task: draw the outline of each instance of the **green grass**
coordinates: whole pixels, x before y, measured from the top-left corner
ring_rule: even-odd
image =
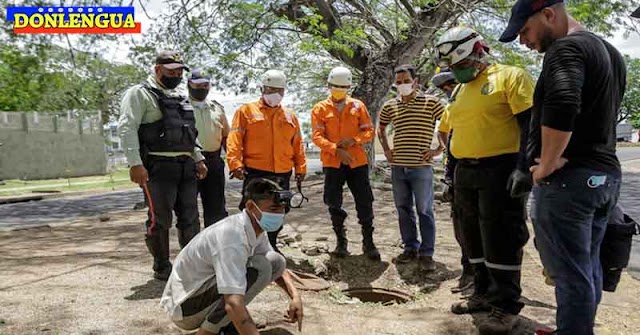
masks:
[[[130,181],[128,169],[120,169],[111,174],[96,176],[69,178],[64,178],[41,180],[4,180],[5,184],[0,186],[0,196],[9,196],[38,194],[38,191],[45,191],[54,193],[63,192],[70,192],[94,190],[99,191],[138,187]]]
[[[640,147],[640,142],[618,142],[617,145],[617,147]]]

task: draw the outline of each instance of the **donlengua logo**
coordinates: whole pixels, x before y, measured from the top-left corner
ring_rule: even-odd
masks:
[[[6,14],[7,21],[13,23],[13,31],[17,34],[57,34],[61,33],[68,34],[130,34],[141,33],[141,23],[135,21],[134,7],[7,7]]]

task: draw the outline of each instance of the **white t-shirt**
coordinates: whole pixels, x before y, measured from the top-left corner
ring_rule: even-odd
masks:
[[[218,294],[245,294],[247,285],[246,281],[247,263],[250,256],[257,255],[264,255],[268,252],[273,250],[267,239],[266,234],[262,232],[257,238],[250,219],[246,209],[242,212],[228,217],[205,229],[195,236],[185,248],[176,257],[171,274],[165,287],[160,303],[173,320],[182,320],[181,304],[195,294],[197,290],[215,277]]]

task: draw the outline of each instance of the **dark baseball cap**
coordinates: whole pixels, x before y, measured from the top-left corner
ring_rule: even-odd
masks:
[[[520,31],[526,23],[529,18],[543,9],[558,3],[563,3],[563,0],[519,0],[513,5],[510,19],[507,27],[499,39],[502,42],[510,42],[516,39]]]
[[[635,18],[640,18],[640,7],[639,7],[630,15]]]
[[[194,69],[191,73],[191,75],[188,80],[191,83],[197,84],[204,83],[209,83],[211,78],[211,76],[205,70],[201,69]]]
[[[189,68],[184,64],[182,57],[179,53],[175,51],[164,50],[159,52],[158,53],[155,61],[156,65],[162,65],[168,69],[172,69],[185,68],[188,72]]]

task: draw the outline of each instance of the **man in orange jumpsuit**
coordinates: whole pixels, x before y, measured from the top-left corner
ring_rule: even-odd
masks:
[[[333,253],[339,257],[346,257],[348,253],[346,231],[344,224],[347,214],[342,208],[343,197],[342,192],[345,181],[355,200],[357,213],[363,236],[363,251],[369,259],[380,260],[380,255],[373,241],[372,235],[374,230],[373,223],[374,216],[372,203],[374,199],[369,180],[368,157],[362,145],[371,141],[374,135],[374,127],[367,109],[362,102],[347,95],[347,91],[352,87],[352,75],[349,69],[342,67],[336,67],[330,73],[328,79],[328,86],[331,92],[331,96],[315,105],[312,112],[313,141],[321,150],[321,158],[325,175],[324,194],[324,202],[329,207],[333,228],[337,238],[337,245]]]
[[[307,166],[299,121],[295,115],[285,109],[281,104],[286,89],[286,76],[281,70],[269,70],[262,75],[261,82],[262,97],[257,101],[243,105],[236,112],[233,119],[230,133],[227,140],[227,162],[233,178],[243,180],[243,197],[239,206],[241,210],[245,208],[245,188],[249,181],[256,178],[267,178],[277,182],[284,190],[289,190],[292,171],[295,168],[295,179],[301,181],[305,178]],[[275,232],[268,232],[268,238],[274,250],[280,252],[276,246],[277,236],[281,229]]]

